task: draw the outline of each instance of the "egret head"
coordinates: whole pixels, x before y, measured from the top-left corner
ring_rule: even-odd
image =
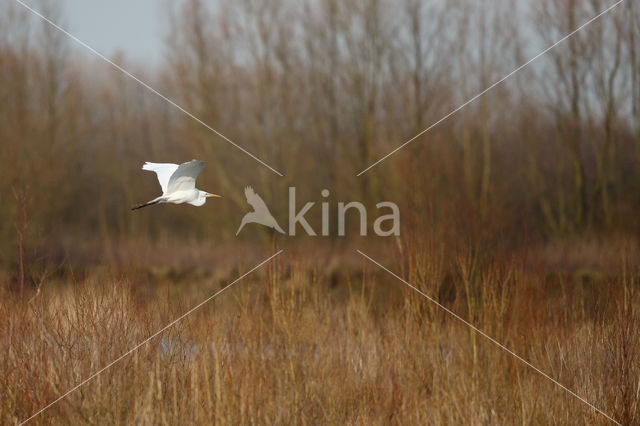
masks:
[[[221,197],[220,195],[209,193],[205,191],[198,190],[198,198],[191,203],[191,204],[196,206],[200,206],[204,205],[207,199],[208,198]]]

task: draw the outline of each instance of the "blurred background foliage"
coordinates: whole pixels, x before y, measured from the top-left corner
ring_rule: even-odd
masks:
[[[93,243],[101,255],[129,241],[212,241],[232,245],[240,218],[248,209],[241,189],[252,184],[286,228],[288,186],[298,187],[298,203],[321,200],[320,189],[330,188],[333,216],[338,201],[363,200],[375,216],[375,203],[388,199],[401,205],[404,238],[438,237],[464,244],[481,240],[508,248],[569,237],[637,236],[640,201],[640,5],[627,1],[359,178],[356,174],[611,4],[600,0],[545,0],[531,3],[500,0],[490,8],[474,0],[232,1],[215,3],[187,0],[167,9],[170,26],[166,39],[165,60],[156,69],[122,55],[112,59],[225,135],[285,174],[279,177],[174,108],[12,2],[4,3],[0,23],[0,258],[6,269],[16,273],[21,249],[29,258],[59,261]],[[165,206],[132,213],[128,207],[155,197],[159,190],[154,174],[140,171],[143,161],[180,162],[200,158],[209,164],[199,179],[199,187],[225,196],[200,208]],[[64,13],[52,1],[39,3],[45,15],[64,25]],[[238,240],[269,239],[269,235],[246,232]]]

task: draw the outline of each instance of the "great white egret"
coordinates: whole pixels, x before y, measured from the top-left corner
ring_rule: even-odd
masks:
[[[204,167],[205,163],[196,159],[179,165],[170,163],[154,163],[146,162],[141,169],[155,172],[163,192],[162,195],[148,202],[132,208],[133,210],[159,203],[171,203],[178,204],[187,203],[196,206],[201,206],[205,204],[207,198],[212,197],[220,197],[220,195],[212,194],[195,188],[195,182],[198,175]]]
[[[238,229],[236,234],[237,236],[246,223],[257,223],[275,229],[279,232],[284,234],[284,232],[271,214],[261,197],[250,187],[245,187],[245,196],[249,204],[253,207],[254,211],[248,213],[244,216]]]

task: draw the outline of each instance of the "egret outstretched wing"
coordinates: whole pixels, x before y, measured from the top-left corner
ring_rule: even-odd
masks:
[[[195,182],[198,175],[201,172],[205,165],[204,161],[195,160],[183,163],[174,171],[169,180],[168,185],[168,191],[171,192],[190,190],[195,189]]]
[[[179,167],[177,164],[169,163],[156,163],[146,162],[141,169],[155,172],[163,192],[163,194],[167,193],[169,182],[172,175]]]

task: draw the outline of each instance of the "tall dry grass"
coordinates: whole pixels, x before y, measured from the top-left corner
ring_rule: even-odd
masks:
[[[316,265],[285,255],[241,281],[207,305],[35,418],[34,424],[321,424],[609,424],[603,417],[400,283],[367,263],[332,278]],[[624,424],[638,424],[638,379],[640,372],[638,273],[622,270],[604,277],[553,273],[518,262],[488,262],[473,254],[461,255],[451,262],[439,261],[437,252],[413,255],[407,265],[390,265],[396,272],[406,267],[405,278]],[[27,417],[226,284],[222,279],[201,279],[197,282],[131,280],[108,272],[59,284],[47,283],[36,297],[21,300],[15,291],[1,297],[0,423],[13,424]]]

